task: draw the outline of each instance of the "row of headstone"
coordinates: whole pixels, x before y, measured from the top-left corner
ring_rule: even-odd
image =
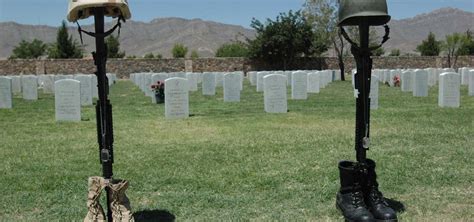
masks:
[[[55,115],[56,121],[69,121],[76,122],[81,120],[81,106],[89,106],[93,105],[93,98],[98,98],[98,92],[97,75],[92,75],[78,74],[76,75],[58,75],[54,84],[55,100]],[[114,84],[118,81],[116,74],[106,74],[109,87]]]
[[[383,82],[388,81],[391,86],[390,80],[401,72],[400,78],[401,84],[401,92],[412,92],[414,97],[428,97],[429,87],[434,84],[429,82],[435,82],[439,81],[438,106],[443,107],[460,107],[460,89],[463,77],[469,86],[469,96],[474,96],[474,70],[464,68],[459,70],[462,73],[457,73],[452,69],[441,69],[427,68],[429,69],[403,70],[373,70],[374,74],[371,79],[371,91],[370,95],[371,101],[371,109],[377,109],[378,105],[378,85],[377,81]],[[355,75],[355,70],[353,70],[353,79]],[[464,78],[461,74],[464,73]]]
[[[308,96],[308,93],[319,93],[321,88],[325,88],[329,83],[336,80],[340,80],[340,71],[333,70],[313,71],[306,71],[300,70],[298,71],[271,71],[249,72],[248,75],[251,85],[256,85],[256,91],[260,92],[264,91],[264,77],[268,75],[282,75],[286,77],[286,84],[291,86],[292,92],[292,99],[297,100],[306,100]]]
[[[341,75],[340,70],[325,70],[321,71],[315,70],[298,70],[296,71],[252,71],[248,72],[248,78],[252,86],[257,86],[257,92],[262,92],[263,90],[263,77],[267,75],[276,74],[285,75],[287,78],[287,85],[291,87],[292,77],[292,73],[297,72],[304,72],[308,73],[321,72],[321,80],[322,78],[321,84],[326,85],[330,82],[341,80]],[[259,84],[260,81],[260,86]]]
[[[436,85],[439,81],[439,76],[443,73],[449,72],[456,73],[455,69],[449,68],[428,68],[424,69],[376,69],[372,71],[373,75],[375,75],[379,78],[380,82],[387,83],[393,87],[393,80],[395,76],[400,77],[402,91],[407,92],[412,92],[414,87],[412,83],[413,83],[415,77],[414,76],[416,71],[422,70],[426,71],[428,78],[428,86],[431,87]],[[465,67],[459,69],[458,72],[461,76],[461,85],[469,85],[469,71],[474,68]],[[411,72],[411,75],[405,75],[404,72]],[[354,75],[354,69],[353,72]]]
[[[188,90],[192,92],[198,91],[200,82],[202,84],[202,94],[206,96],[212,96],[216,94],[216,87],[223,87],[224,95],[224,102],[240,102],[240,91],[243,90],[243,82],[244,76],[243,72],[231,72],[227,73],[209,72],[204,73],[135,73],[130,75],[130,79],[148,96],[152,98],[152,103],[156,102],[155,96],[152,90],[151,86],[159,81],[165,81],[169,78],[176,77],[188,80]],[[165,90],[166,88],[166,82],[165,84]]]
[[[55,90],[54,85],[55,81],[66,79],[74,79],[78,76],[84,76],[84,74],[70,75],[65,75],[60,74],[56,75],[33,75],[9,76],[12,80],[12,90],[13,94],[21,94],[25,100],[37,100],[38,93],[38,89],[42,90],[46,94],[54,94]],[[108,84],[112,84],[116,82],[117,78],[116,74],[107,74],[110,80]],[[97,87],[91,87],[92,91],[92,95],[94,98],[98,98],[98,91]],[[97,77],[94,75],[85,75],[87,76],[91,76],[93,82],[89,85],[97,86]]]

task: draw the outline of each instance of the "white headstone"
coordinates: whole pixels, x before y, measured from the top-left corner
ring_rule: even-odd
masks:
[[[12,80],[12,90],[14,94],[18,94],[22,92],[22,90],[21,77],[19,76],[12,76],[10,77]]]
[[[218,72],[216,74],[215,72],[216,78],[216,87],[223,87],[224,77],[224,75],[227,73]]]
[[[212,96],[216,94],[216,84],[215,73],[203,73],[202,92],[203,95],[208,95]]]
[[[266,72],[258,72],[257,75],[257,84],[256,91],[258,92],[262,92],[264,88],[263,81],[264,76],[269,74]]]
[[[370,109],[376,110],[379,106],[379,101],[378,103],[379,97],[379,80],[377,76],[373,75],[372,74],[371,80],[371,84],[370,93],[369,98],[370,96]]]
[[[432,68],[426,68],[428,69],[424,69],[428,72],[428,86],[432,87],[432,86],[436,85],[437,81],[436,78],[437,72],[436,74],[436,69]]]
[[[241,91],[243,90],[244,74],[242,71],[238,71],[234,72],[234,73],[239,75],[239,79],[240,87],[239,87]]]
[[[307,75],[305,72],[299,71],[298,72],[294,72],[292,75],[292,99],[295,100],[306,100],[308,95],[307,94]]]
[[[7,77],[0,77],[0,109],[11,109],[12,107],[12,94],[13,96],[12,87],[12,79]]]
[[[22,84],[23,99],[28,100],[37,100],[38,98],[38,81],[36,76],[32,75],[24,75],[21,80]]]
[[[92,76],[91,74],[92,87],[91,85],[92,93],[93,98],[97,98],[99,97],[98,94],[98,82],[97,77],[94,73]]]
[[[197,73],[188,73],[186,74],[186,78],[188,81],[189,91],[194,91],[192,92],[198,91],[198,77]]]
[[[438,105],[441,107],[453,107],[455,108],[460,107],[460,78],[461,78],[459,74],[452,72],[447,72],[449,73],[444,73],[440,75],[439,84],[440,84],[439,88],[439,92]]]
[[[181,78],[170,78],[165,81],[165,117],[168,119],[180,119],[189,117],[189,91],[188,80]]]
[[[202,82],[202,73],[196,73],[198,77],[198,84],[201,84]]]
[[[257,82],[257,72],[251,71],[252,72],[248,72],[248,76],[251,86],[256,86]]]
[[[470,70],[468,74],[469,78],[469,82],[468,91],[469,96],[474,96],[474,69],[473,69],[471,70]]]
[[[292,73],[294,72],[290,71],[286,71],[283,73],[282,74],[287,76],[287,86],[291,86],[292,78]]]
[[[391,74],[391,70],[387,69],[385,70],[384,71],[384,78],[383,83],[386,84],[384,83],[389,83]]]
[[[184,72],[173,72],[175,73],[170,73],[169,76],[171,78],[184,78],[185,80],[186,76],[186,73]]]
[[[157,84],[158,81],[160,81],[164,82],[168,77],[169,76],[165,73],[155,73],[157,74],[153,74],[151,80],[152,78],[152,84]]]
[[[413,90],[413,79],[414,73],[411,71],[406,71],[401,74],[401,91],[404,92],[412,92]]]
[[[67,79],[67,76],[62,74],[58,74],[54,76],[54,80],[55,82],[59,80],[66,79]]]
[[[240,82],[241,78],[240,74],[234,73],[229,73],[224,76],[224,102],[240,102],[240,86],[241,88]]]
[[[288,109],[287,100],[287,75],[271,74],[273,75],[268,75],[264,77],[264,96],[265,112],[270,113],[287,113]]]
[[[419,69],[415,71],[413,86],[413,96],[418,97],[427,97],[428,95],[428,88],[429,76],[428,71]]]
[[[340,81],[341,79],[341,71],[339,70],[334,70],[334,74],[335,76],[334,81]]]
[[[145,86],[144,91],[146,96],[150,97],[154,96],[154,94],[151,88],[152,82],[152,77],[153,73],[146,73],[144,77],[144,88]]]
[[[55,113],[56,121],[81,121],[81,82],[76,80],[68,79],[62,79],[64,80],[59,80],[55,82]]]
[[[319,93],[320,91],[320,73],[318,72],[311,72],[313,73],[309,73],[307,79],[308,77],[308,93]]]
[[[42,78],[43,93],[49,94],[53,94],[54,92],[54,75],[44,75],[43,80]]]
[[[464,85],[468,85],[469,81],[469,73],[470,69],[466,67],[459,69],[459,73],[461,74],[461,84]]]
[[[326,87],[327,81],[327,75],[326,71],[322,70],[324,71],[318,71],[319,75],[320,73],[320,78],[319,85],[320,89],[324,89]]]
[[[75,80],[80,81],[81,87],[80,85],[81,95],[80,93],[81,105],[84,106],[88,106],[93,105],[92,90],[92,76],[88,75],[80,74],[75,76]]]
[[[143,93],[146,93],[147,88],[146,84],[147,86],[147,81],[146,77],[147,73],[141,73],[139,77],[139,84],[140,88]]]

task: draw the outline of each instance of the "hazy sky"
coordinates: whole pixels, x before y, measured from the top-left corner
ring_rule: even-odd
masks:
[[[253,17],[262,20],[269,18],[274,18],[281,12],[286,12],[291,9],[296,10],[300,9],[305,0],[129,0],[129,4],[132,12],[132,19],[146,22],[158,17],[169,17],[198,18],[248,27]],[[26,24],[59,26],[61,22],[66,16],[68,4],[69,0],[0,0],[0,22],[9,21],[14,21],[18,23]],[[453,7],[468,11],[474,12],[474,0],[388,0],[389,12],[393,18],[398,19],[412,17],[418,14],[429,12],[435,9],[443,7]],[[90,23],[90,20],[82,23]]]

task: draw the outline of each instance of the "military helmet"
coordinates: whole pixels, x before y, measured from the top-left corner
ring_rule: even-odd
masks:
[[[93,8],[97,8],[102,7],[105,9],[105,16],[112,17],[121,17],[124,19],[128,19],[132,16],[129,9],[127,0],[69,0],[69,8],[67,17],[68,21],[72,22],[76,22],[78,20],[87,18],[93,15]]]
[[[386,0],[339,0],[339,26],[352,26],[359,25],[362,18],[367,18],[370,26],[378,26],[383,25],[389,22],[391,18],[388,14],[387,4]]]

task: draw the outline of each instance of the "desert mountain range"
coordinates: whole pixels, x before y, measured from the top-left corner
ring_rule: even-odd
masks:
[[[200,19],[166,18],[158,18],[149,22],[127,21],[122,27],[120,38],[121,48],[128,55],[142,56],[147,53],[159,53],[166,57],[171,57],[171,49],[176,42],[186,45],[190,50],[196,50],[201,57],[213,57],[218,46],[231,41],[252,38],[256,33],[252,30],[241,26],[225,24],[211,21],[204,21]],[[393,20],[388,24],[391,28],[391,39],[386,43],[385,48],[387,52],[395,48],[399,49],[404,53],[413,52],[418,44],[425,39],[430,31],[434,33],[439,41],[447,35],[456,32],[464,32],[469,29],[474,31],[474,13],[452,8],[442,8],[431,12],[418,15],[412,18],[397,20]],[[0,59],[10,56],[12,50],[22,39],[30,41],[36,38],[48,43],[55,42],[57,27],[38,25],[25,25],[12,22],[1,22],[0,27]],[[94,42],[90,37],[84,36],[84,42],[87,52],[93,51]],[[71,26],[69,32],[79,41],[76,27]],[[92,26],[84,26],[83,29],[94,31]],[[113,24],[108,24],[109,28]]]

